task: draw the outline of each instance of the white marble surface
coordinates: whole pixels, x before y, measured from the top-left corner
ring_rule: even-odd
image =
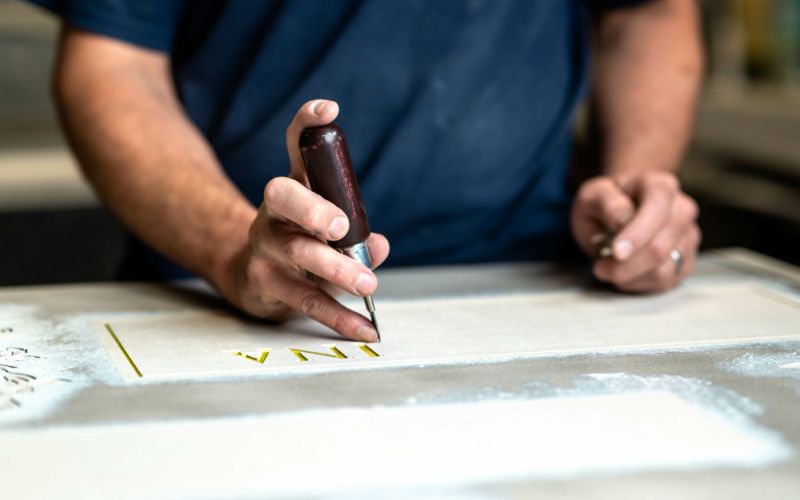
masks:
[[[627,296],[599,291],[590,292],[578,288],[561,292],[533,293],[496,293],[463,297],[441,297],[433,299],[390,299],[378,301],[384,342],[367,346],[341,339],[327,329],[308,320],[296,320],[277,327],[248,321],[231,314],[202,310],[140,315],[108,315],[93,322],[94,330],[125,381],[161,379],[166,381],[237,374],[304,372],[429,364],[468,363],[539,356],[730,344],[786,339],[800,339],[800,300],[753,283],[725,284],[704,284],[702,279],[690,279],[680,288],[668,294],[649,296]],[[356,309],[363,306],[359,300],[348,301]]]
[[[239,320],[214,297],[158,284],[98,284],[0,289],[0,357],[5,403],[0,408],[0,497],[198,498],[337,495],[400,498],[412,496],[503,498],[790,498],[800,490],[800,379],[794,366],[800,359],[797,300],[800,295],[800,273],[793,268],[739,251],[704,255],[692,280],[676,292],[657,297],[620,296],[591,284],[580,270],[548,265],[501,265],[395,270],[381,273],[378,305],[386,332],[386,343],[371,346],[381,357],[370,357],[356,344],[339,341],[329,332],[300,321],[277,329]],[[135,378],[103,325],[111,324],[145,376]],[[289,348],[323,351],[335,343],[347,359],[307,353],[303,363]],[[264,363],[258,362],[262,348],[272,348]]]

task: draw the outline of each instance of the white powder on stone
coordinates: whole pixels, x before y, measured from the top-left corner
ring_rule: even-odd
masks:
[[[37,455],[0,456],[0,469],[18,479],[6,488],[15,499],[44,498],[54,495],[88,498],[179,498],[258,497],[268,494],[281,497],[352,493],[359,496],[380,497],[381,492],[453,487],[512,481],[630,473],[651,470],[685,470],[766,466],[789,459],[793,452],[777,437],[664,391],[633,391],[611,396],[563,396],[535,399],[388,407],[322,409],[260,416],[126,425],[111,425],[0,433],[0,449],[36,449]],[[42,470],[48,470],[47,482],[35,477]],[[618,374],[610,374],[616,383],[627,385]]]
[[[732,361],[724,363],[722,366],[724,369],[749,376],[791,378],[800,379],[800,351],[787,351],[789,352],[769,353],[765,354],[755,353],[749,353],[738,357]]]
[[[40,317],[35,306],[4,303],[0,305],[0,363],[0,388],[0,424],[38,419],[43,417],[79,391],[93,383],[107,383],[120,378],[93,336],[88,334],[88,324],[80,317],[61,322],[45,320]],[[18,382],[9,382],[4,376]]]

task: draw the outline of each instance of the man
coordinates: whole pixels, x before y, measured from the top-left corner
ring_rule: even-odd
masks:
[[[652,292],[670,289],[691,271],[700,239],[694,202],[681,192],[675,173],[688,138],[702,69],[697,8],[692,0],[383,1],[379,0],[291,1],[35,0],[63,17],[64,25],[53,85],[67,136],[87,176],[106,205],[141,240],[182,267],[208,280],[233,305],[254,316],[281,321],[299,311],[352,339],[374,341],[376,333],[368,319],[341,306],[331,295],[338,288],[360,296],[373,293],[378,283],[372,271],[330,249],[323,241],[343,237],[349,224],[341,211],[309,190],[297,146],[300,130],[336,120],[346,132],[372,226],[388,235],[372,234],[367,243],[377,266],[387,258],[391,239],[395,265],[561,258],[568,253],[573,239],[594,261],[594,275],[624,291]],[[573,198],[566,179],[572,114],[585,88],[589,26],[593,25],[597,49],[591,94],[602,147],[596,161],[603,174],[582,184]],[[169,277],[170,265],[149,255],[149,265]]]

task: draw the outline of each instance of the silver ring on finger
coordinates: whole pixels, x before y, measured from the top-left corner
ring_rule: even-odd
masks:
[[[675,270],[674,273],[676,276],[680,274],[684,263],[684,258],[681,252],[677,249],[674,249],[670,252],[669,257],[673,262],[675,266]]]

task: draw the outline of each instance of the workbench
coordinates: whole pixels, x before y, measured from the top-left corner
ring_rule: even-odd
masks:
[[[112,283],[0,288],[0,498],[117,498],[409,497],[530,498],[799,498],[800,487],[800,270],[742,249],[703,254],[692,277],[675,290],[661,296],[624,296],[593,282],[588,269],[561,264],[504,264],[394,269],[379,272],[379,289],[375,297],[385,341],[379,345],[349,342],[304,319],[275,326],[245,318],[228,308],[203,283]],[[342,299],[360,312],[359,298]]]

